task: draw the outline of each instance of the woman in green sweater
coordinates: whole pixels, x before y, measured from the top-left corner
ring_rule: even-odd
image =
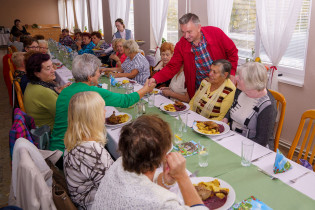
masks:
[[[67,118],[68,114],[68,108],[69,102],[72,96],[77,93],[87,91],[93,91],[98,92],[105,101],[107,106],[110,106],[126,108],[129,107],[137,102],[147,93],[153,91],[153,86],[149,87],[147,81],[144,85],[143,88],[136,92],[129,94],[120,94],[111,92],[107,90],[96,87],[100,74],[99,68],[101,64],[100,60],[96,56],[89,54],[82,54],[84,55],[79,55],[74,59],[72,67],[72,73],[74,78],[76,82],[71,85],[63,90],[60,94],[57,100],[56,107],[56,111],[55,122],[51,140],[50,141],[50,150],[59,150],[64,151],[65,147],[64,142],[64,136],[68,126],[68,122]]]
[[[28,114],[34,118],[36,126],[49,125],[51,129],[53,129],[56,107],[56,102],[59,93],[59,89],[55,86],[54,81],[55,77],[55,70],[48,54],[34,53],[28,60],[26,64],[26,71],[27,77],[30,81],[27,86],[24,93],[24,103],[25,109]]]

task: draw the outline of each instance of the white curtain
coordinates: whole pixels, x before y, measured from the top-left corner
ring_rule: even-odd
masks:
[[[167,16],[167,15],[169,0],[150,0],[150,16],[152,29],[155,41],[159,48],[162,42],[162,37],[164,29]],[[156,62],[160,60],[160,51],[158,47],[156,50],[155,56],[155,60]]]
[[[278,73],[276,70],[276,66],[278,65],[288,46],[295,28],[298,16],[301,9],[302,0],[260,0],[256,2],[256,8],[260,34],[262,43],[265,49],[266,53],[274,66],[271,70],[267,87],[274,90],[278,90]]]
[[[77,19],[78,28],[82,31],[86,30],[85,29],[85,26],[88,30],[89,26],[88,20],[87,5],[87,0],[74,0],[75,11],[76,21]]]
[[[63,0],[58,0],[58,10],[59,18],[59,22],[61,29],[63,29],[67,27],[67,21],[66,8],[65,1]]]
[[[226,33],[228,33],[231,15],[233,4],[233,0],[207,0],[207,5],[208,21],[208,25],[218,27]]]
[[[67,18],[67,24],[66,28],[70,29],[68,30],[72,32],[73,32],[75,24],[74,17],[73,2],[72,0],[66,0],[66,4]]]
[[[98,31],[100,28],[102,31],[103,34],[103,21],[102,4],[102,0],[90,0],[90,9],[91,23],[91,27],[93,31]]]
[[[115,20],[119,18],[123,19],[126,28],[128,28],[129,17],[130,5],[130,0],[109,0],[109,4],[110,16],[112,28],[112,33],[115,33],[117,30],[115,26]]]

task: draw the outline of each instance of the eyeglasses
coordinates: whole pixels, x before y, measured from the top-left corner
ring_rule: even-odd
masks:
[[[38,47],[41,49],[46,49],[47,50],[49,48],[45,47]]]
[[[33,46],[34,47],[27,47],[30,49],[39,49],[38,45],[37,47]]]

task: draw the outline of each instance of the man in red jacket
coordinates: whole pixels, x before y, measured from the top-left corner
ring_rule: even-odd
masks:
[[[185,82],[189,96],[192,99],[202,80],[208,77],[210,71],[210,67],[213,61],[219,59],[227,59],[232,65],[231,74],[230,79],[234,81],[238,59],[238,51],[232,40],[219,28],[210,26],[205,27],[201,27],[199,18],[196,14],[188,13],[181,17],[179,20],[180,27],[183,35],[179,42],[175,46],[174,54],[170,61],[162,70],[157,73],[149,80],[149,84],[155,85],[166,81],[172,78],[179,71],[181,66],[184,65]]]

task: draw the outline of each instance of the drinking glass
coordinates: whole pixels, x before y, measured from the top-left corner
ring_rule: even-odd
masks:
[[[183,143],[182,139],[183,133],[182,134],[183,130],[183,125],[182,121],[180,117],[179,116],[177,121],[176,119],[174,122],[174,143],[177,144]]]
[[[186,113],[181,114],[181,119],[183,123],[183,132],[187,132],[187,128],[188,118],[188,112],[184,112]]]
[[[137,118],[141,116],[144,112],[144,107],[145,105],[143,101],[139,101],[139,102],[135,104],[135,111],[136,115],[135,118]]]
[[[206,141],[205,142],[201,144],[199,140],[198,155],[198,160],[199,160],[198,162],[200,167],[207,167],[208,165],[209,156],[210,152],[210,142]]]
[[[243,141],[242,142],[241,160],[241,165],[246,167],[251,165],[252,154],[253,152],[254,147],[254,143],[253,141],[245,140]]]
[[[155,94],[153,93],[149,93],[148,96],[148,107],[154,107],[155,98]]]
[[[128,82],[125,86],[126,92],[126,94],[129,94],[134,92],[134,88],[133,84],[129,83]]]

